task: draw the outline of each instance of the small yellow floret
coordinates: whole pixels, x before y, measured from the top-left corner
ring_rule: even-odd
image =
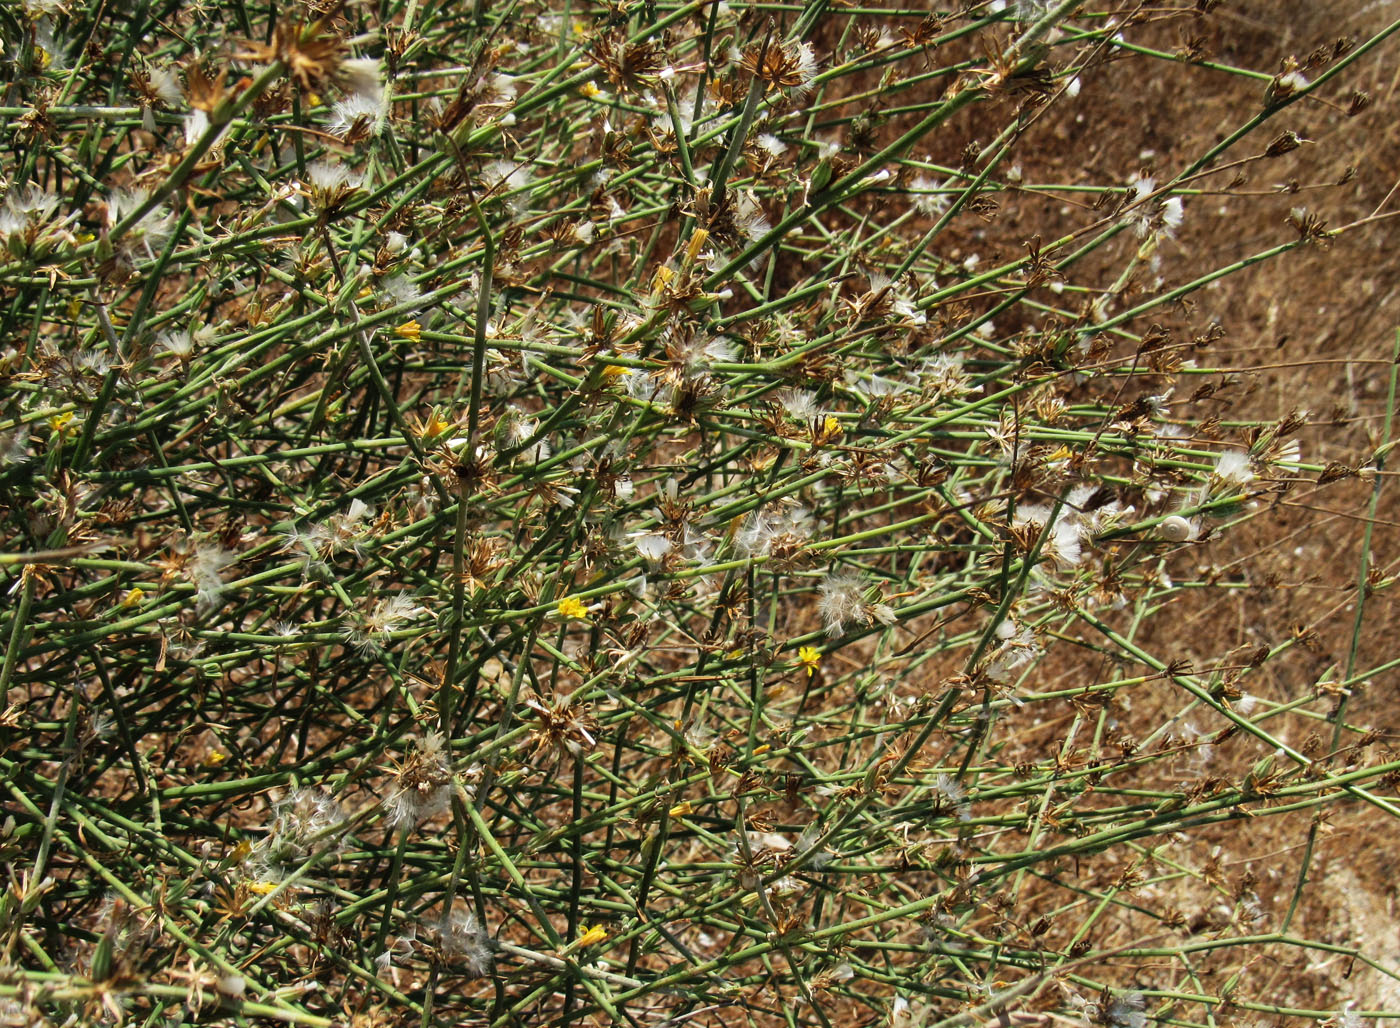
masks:
[[[591,926],[583,925],[576,945],[581,948],[597,944],[607,940],[608,934],[606,930],[600,926]]]
[[[434,411],[424,426],[422,432],[423,438],[431,439],[441,435],[448,431],[451,426],[450,422],[438,412]]]
[[[692,234],[687,247],[686,255],[688,262],[692,263],[696,261],[700,253],[707,242],[709,233],[704,229],[698,229]]]
[[[653,277],[652,286],[652,294],[657,295],[661,294],[674,277],[675,273],[673,269],[666,265],[662,265],[656,269]]]
[[[582,620],[587,617],[588,609],[584,603],[576,597],[568,596],[559,601],[557,607],[558,614],[564,619]]]

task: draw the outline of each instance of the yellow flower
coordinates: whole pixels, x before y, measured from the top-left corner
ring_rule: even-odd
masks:
[[[259,880],[250,882],[248,886],[250,891],[259,895],[266,895],[274,891],[277,887],[277,883]]]
[[[421,341],[421,326],[417,320],[411,320],[398,326],[394,329],[394,333],[397,337],[415,342]]]
[[[841,438],[843,431],[841,424],[836,416],[828,414],[822,418],[813,421],[810,427],[813,446],[822,447],[832,443]]]
[[[56,434],[61,434],[67,431],[69,424],[73,421],[74,413],[70,411],[51,416],[48,420],[48,426],[51,431]]]
[[[657,268],[653,276],[652,287],[652,296],[659,296],[674,278],[675,272],[672,268],[662,265]]]
[[[618,365],[606,365],[602,373],[605,379],[612,380],[633,374],[633,369]]]
[[[804,646],[799,649],[798,656],[799,663],[806,668],[809,677],[815,674],[823,655],[820,650],[811,646]]]
[[[215,767],[219,766],[228,759],[228,754],[218,751],[212,751],[205,755],[204,762],[206,766]]]
[[[707,230],[703,229],[697,229],[692,235],[689,241],[686,252],[686,257],[687,263],[692,264],[697,260],[701,251],[706,244],[709,234]]]
[[[593,926],[581,925],[581,933],[576,944],[577,948],[582,948],[606,941],[608,934],[606,930],[600,926]]]
[[[449,431],[454,425],[436,407],[426,420],[419,423],[416,429],[422,439],[433,440]]]
[[[576,597],[568,596],[558,601],[557,610],[560,617],[567,619],[581,620],[586,619],[589,610],[584,603]]]
[[[119,607],[128,609],[137,606],[144,598],[144,591],[139,587],[132,587],[125,595],[120,602]]]

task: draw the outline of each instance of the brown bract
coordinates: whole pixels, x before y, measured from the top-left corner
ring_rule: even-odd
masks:
[[[800,59],[795,51],[766,39],[762,44],[751,45],[744,51],[741,63],[743,70],[765,82],[768,90],[781,87],[790,88],[801,85],[804,80]]]
[[[262,63],[281,62],[301,90],[306,93],[315,92],[323,88],[338,73],[340,61],[345,52],[345,44],[340,38],[325,32],[324,22],[318,21],[306,26],[296,22],[285,21],[278,24],[270,42],[263,44],[250,44],[247,49],[235,55],[239,59]]]
[[[648,88],[653,84],[654,77],[664,66],[663,54],[659,46],[649,43],[631,43],[621,31],[614,30],[602,37],[595,45],[588,57],[601,68],[615,87],[636,93]]]

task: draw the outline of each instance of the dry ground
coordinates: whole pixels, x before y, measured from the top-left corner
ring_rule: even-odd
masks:
[[[1218,325],[1222,336],[1196,355],[1199,364],[1221,372],[1186,380],[1211,385],[1214,394],[1193,400],[1178,386],[1174,410],[1179,416],[1221,419],[1205,438],[1249,445],[1236,424],[1303,413],[1308,423],[1297,435],[1308,464],[1366,467],[1381,444],[1389,380],[1400,327],[1400,260],[1390,242],[1396,223],[1383,216],[1345,232],[1327,248],[1307,247],[1225,278],[1161,320],[1184,339]],[[1246,961],[1202,955],[1196,970],[1204,991],[1217,992],[1235,974],[1241,996],[1323,1010],[1400,1008],[1396,823],[1362,804],[1349,804],[1316,824],[1305,814],[1199,831],[1157,851],[1159,873],[1175,866],[1186,874],[1139,890],[1136,899],[1153,912],[1176,910],[1199,941],[1238,932],[1243,906],[1257,901],[1257,931],[1281,930],[1305,866],[1308,880],[1288,927],[1293,935],[1360,950],[1390,972],[1351,959],[1281,946],[1261,947]],[[1280,653],[1247,679],[1247,698],[1282,704],[1312,695],[1316,685],[1393,660],[1400,614],[1385,587],[1370,595],[1353,651],[1358,578],[1375,477],[1347,477],[1321,485],[1315,473],[1301,475],[1257,501],[1247,522],[1220,538],[1184,546],[1166,564],[1175,581],[1228,582],[1231,588],[1182,592],[1136,639],[1152,653],[1207,669],[1265,646]],[[1334,229],[1400,210],[1397,40],[1389,39],[1377,60],[1366,61],[1330,87],[1323,102],[1308,99],[1236,146],[1223,162],[1260,153],[1283,127],[1305,140],[1298,150],[1248,166],[1243,182],[1222,174],[1201,180],[1177,239],[1162,250],[1161,275],[1174,284],[1296,238],[1289,211],[1303,205]],[[1078,122],[1061,115],[1030,131],[1012,157],[1028,184],[1124,182],[1139,169],[1164,181],[1258,112],[1266,81],[1177,63],[1133,61],[1103,65],[1084,77]],[[1131,41],[1170,53],[1192,42],[1213,62],[1270,73],[1344,38],[1358,44],[1400,16],[1397,0],[1235,0],[1203,23],[1177,17],[1131,33]],[[1382,762],[1400,749],[1393,710],[1400,695],[1400,669],[1376,675],[1341,706],[1324,700],[1267,722],[1279,740],[1335,764]],[[1167,722],[1192,752],[1163,770],[1175,783],[1214,776],[1237,781],[1266,753],[1254,740],[1190,747],[1223,726],[1189,709],[1188,696],[1161,682],[1132,692],[1116,711],[1123,734],[1140,738]],[[990,262],[1022,253],[1028,224],[1046,236],[1083,222],[1063,201],[1028,192],[1000,196],[1000,211],[982,228],[961,225],[967,250]],[[1400,521],[1394,514],[1394,461],[1385,473],[1368,549],[1375,582],[1392,581],[1400,569]],[[929,142],[929,159],[951,166],[970,143],[985,147],[998,115],[971,110]],[[1069,271],[1068,284],[1101,289],[1114,279],[1138,241],[1127,239]],[[1043,757],[1062,742],[1067,716],[1013,736],[1029,758]],[[1123,916],[1095,945],[1135,943],[1161,926]],[[1039,671],[1048,679],[1082,672],[1082,659],[1060,655]],[[1353,88],[1369,94],[1370,107],[1351,118],[1344,109]],[[1126,972],[1124,982],[1151,980],[1153,968],[1144,963]],[[1336,715],[1347,725],[1332,747]]]
[[[1310,411],[1310,425],[1299,435],[1306,461],[1360,465],[1378,446],[1400,311],[1400,267],[1393,244],[1394,222],[1383,220],[1345,234],[1326,250],[1308,249],[1244,272],[1196,296],[1195,322],[1219,321],[1227,336],[1205,359],[1239,370],[1238,383],[1221,391],[1222,438],[1230,438],[1229,420],[1279,418],[1294,409]],[[1179,580],[1216,568],[1239,587],[1207,605],[1179,599],[1175,618],[1155,618],[1150,649],[1199,661],[1227,652],[1302,640],[1250,681],[1252,692],[1285,703],[1349,660],[1369,483],[1350,479],[1320,488],[1308,475],[1227,538],[1181,552],[1171,565]],[[1370,93],[1373,106],[1356,119],[1314,102],[1293,107],[1284,122],[1309,142],[1278,162],[1255,166],[1244,189],[1265,196],[1200,198],[1189,203],[1178,259],[1213,268],[1286,239],[1288,208],[1304,202],[1334,227],[1394,209],[1400,158],[1394,41],[1386,54],[1344,82]],[[1400,968],[1400,932],[1396,925],[1396,825],[1355,804],[1321,827],[1294,931],[1333,943],[1357,945],[1393,968]],[[1170,171],[1176,154],[1193,155],[1236,126],[1258,97],[1260,83],[1190,68],[1139,81],[1113,78],[1113,68],[1083,91],[1098,113],[1126,129],[1100,151],[1082,156],[1085,166],[1131,168],[1135,149],[1149,163]],[[1344,35],[1360,40],[1400,15],[1400,2],[1257,0],[1228,4],[1214,21],[1207,48],[1219,62],[1272,71],[1289,55],[1301,56]],[[1175,859],[1198,870],[1210,863],[1213,845],[1228,882],[1253,871],[1270,928],[1284,915],[1301,867],[1310,825],[1303,818],[1200,837]],[[1323,962],[1272,953],[1246,971],[1246,981],[1333,1010],[1349,999],[1366,1008],[1400,1008],[1400,982],[1341,957]],[[1383,732],[1372,759],[1394,747],[1400,671],[1379,675],[1345,708],[1348,723]],[[1368,602],[1354,665],[1363,670],[1393,659],[1400,612],[1382,590]],[[1371,544],[1371,565],[1393,579],[1400,556],[1392,476],[1387,473]],[[1192,232],[1191,208],[1216,203],[1228,208],[1234,232]],[[1285,741],[1301,747],[1313,731],[1330,741],[1332,726],[1299,718],[1274,726]],[[1135,706],[1133,716],[1155,724],[1181,707],[1181,697],[1167,693]],[[1158,897],[1188,911],[1211,891],[1198,882]],[[1232,755],[1221,753],[1201,766],[1201,774],[1224,771]],[[1350,165],[1356,175],[1344,185],[1311,191],[1308,185],[1337,182]],[[1291,180],[1306,187],[1298,195],[1266,194]],[[1242,153],[1258,152],[1267,138],[1241,144]],[[1232,754],[1243,762],[1259,755],[1247,746]]]

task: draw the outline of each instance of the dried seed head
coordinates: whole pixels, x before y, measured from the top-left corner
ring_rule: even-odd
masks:
[[[1309,82],[1299,69],[1299,64],[1295,58],[1290,57],[1284,60],[1282,71],[1271,80],[1265,92],[1264,101],[1266,107],[1271,107],[1282,103],[1308,87]]]
[[[620,90],[639,93],[651,87],[664,64],[664,55],[660,47],[653,43],[641,43],[629,42],[625,33],[616,29],[599,40],[589,56],[604,72],[612,84]]]
[[[818,65],[813,49],[806,43],[779,43],[768,39],[752,45],[745,51],[741,60],[742,69],[765,83],[770,91],[777,88],[786,88],[801,92],[809,89],[814,79]]]
[[[1304,207],[1300,206],[1291,209],[1287,220],[1298,232],[1303,242],[1315,244],[1324,249],[1330,244],[1330,235],[1326,225],[1326,221],[1318,215],[1309,211]]]
[[[837,572],[827,576],[820,585],[820,613],[828,636],[838,636],[851,623],[869,623],[862,594],[862,584],[858,576],[849,572]]]
[[[291,21],[284,21],[278,24],[269,43],[252,45],[236,57],[261,63],[281,62],[303,93],[318,92],[341,73],[344,42],[335,36],[322,33],[323,23],[319,21],[307,26]]]
[[[1265,151],[1265,157],[1277,157],[1297,149],[1303,141],[1293,130],[1286,130],[1274,138]]]

